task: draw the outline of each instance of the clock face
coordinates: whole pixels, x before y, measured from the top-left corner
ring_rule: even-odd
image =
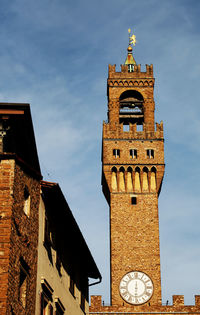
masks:
[[[148,301],[151,297],[153,293],[153,285],[152,281],[149,276],[142,272],[136,271],[132,271],[123,276],[120,283],[119,287],[119,291],[122,298],[127,302],[131,304],[137,305],[142,304]]]

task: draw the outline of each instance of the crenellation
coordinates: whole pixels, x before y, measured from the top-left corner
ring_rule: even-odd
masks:
[[[109,64],[108,67],[108,73],[111,74],[116,72],[116,64],[114,65]]]
[[[128,71],[128,66],[127,65],[121,64],[121,72],[123,73],[127,73]]]
[[[134,136],[134,139],[142,140],[150,139],[155,140],[164,139],[163,134],[163,125],[162,123],[158,124],[156,124],[156,131],[147,131],[146,129],[145,122],[143,125],[143,131],[137,131],[136,129],[136,125],[134,124],[129,123],[129,131],[123,131],[123,124],[117,124],[112,116],[113,115],[110,115],[111,123],[103,122],[103,134],[104,138],[113,139],[113,138],[128,139],[132,139]]]
[[[184,306],[184,296],[182,295],[173,295],[172,299],[173,297],[173,306]]]
[[[128,65],[121,64],[121,71],[116,71],[116,65],[110,65],[109,63],[108,80],[112,78],[113,80],[113,78],[117,79],[124,78],[125,75],[127,79],[128,78],[139,78],[144,79],[146,80],[147,78],[152,79],[153,77],[153,65],[146,65],[146,71],[141,71],[141,64],[135,65],[134,66],[134,71],[130,72],[129,73]]]
[[[91,298],[91,306],[96,306],[94,307],[98,306],[102,306],[102,296],[98,295],[99,296],[92,295]]]
[[[200,307],[200,295],[195,295],[195,305]]]
[[[122,314],[130,314],[134,315],[139,314],[155,314],[159,315],[164,314],[166,315],[175,314],[179,315],[184,314],[191,314],[195,315],[200,314],[200,308],[198,303],[195,303],[195,305],[185,305],[184,302],[184,296],[182,295],[177,295],[172,297],[174,302],[172,305],[154,305],[150,302],[147,307],[145,305],[139,305],[135,306],[129,305],[124,305],[126,304],[122,303],[119,305],[113,305],[115,304],[105,306],[102,302],[102,300],[101,296],[91,296],[91,299],[90,314],[99,314],[99,312],[102,314],[108,315],[112,313],[113,315]],[[195,302],[197,297],[197,300],[199,300],[199,296],[197,296],[195,296]]]

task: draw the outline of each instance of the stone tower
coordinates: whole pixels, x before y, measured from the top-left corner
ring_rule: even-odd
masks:
[[[102,303],[101,296],[91,296],[90,314],[96,315],[101,314],[163,314],[167,315],[174,314],[200,314],[200,295],[195,295],[195,305],[184,305],[184,295],[173,295],[173,302],[162,306],[161,294],[159,230],[158,209],[158,199],[164,174],[164,152],[163,123],[155,124],[154,115],[155,113],[153,65],[146,65],[146,71],[141,71],[141,66],[137,65],[132,54],[132,48],[130,44],[134,39],[134,35],[130,37],[126,62],[121,67],[120,73],[116,71],[115,65],[109,65],[109,71],[107,84],[108,106],[108,120],[103,125],[102,179],[103,191],[110,207],[110,278],[111,302],[109,306]]]
[[[159,240],[158,199],[164,173],[164,150],[163,127],[162,122],[155,127],[154,112],[155,108],[154,95],[154,88],[153,65],[146,65],[146,71],[142,73],[140,65],[136,64],[132,54],[132,48],[129,43],[127,57],[125,65],[121,65],[121,72],[116,71],[115,66],[109,65],[109,71],[107,85],[108,107],[108,121],[103,123],[103,152],[102,156],[103,170],[102,181],[103,191],[110,207],[110,246],[111,272],[110,276],[111,290],[111,304],[120,305],[128,303],[135,305],[147,303],[159,305],[161,301],[160,259]]]

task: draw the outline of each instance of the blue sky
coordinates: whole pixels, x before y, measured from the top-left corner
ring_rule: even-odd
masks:
[[[156,121],[164,120],[166,171],[159,203],[161,254],[162,286],[163,302],[170,301],[173,294],[184,294],[186,303],[190,304],[194,302],[193,296],[200,293],[199,289],[200,277],[199,269],[200,263],[200,196],[199,192],[200,182],[200,108],[199,104],[200,68],[199,56],[200,48],[200,2],[196,0],[84,0],[42,0],[0,0],[0,101],[17,102],[29,102],[31,107],[40,161],[45,180],[59,182],[62,189],[103,276],[103,284],[91,288],[91,294],[101,294],[105,302],[109,302],[109,236],[108,207],[101,191],[101,149],[102,121],[106,119],[107,108],[106,89],[107,69],[108,63],[120,65],[125,61],[129,27],[134,29],[137,39],[137,44],[134,50],[134,56],[137,62],[143,65],[153,63],[156,82],[155,91]]]

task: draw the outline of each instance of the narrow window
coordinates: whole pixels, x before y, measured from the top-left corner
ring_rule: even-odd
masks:
[[[115,158],[119,158],[120,156],[120,150],[118,149],[113,149],[113,155]]]
[[[131,149],[130,151],[130,155],[133,159],[137,159],[137,150],[135,149]]]
[[[41,282],[42,289],[41,298],[41,308],[40,315],[53,315],[53,311],[52,300],[53,302],[52,298],[53,290],[49,284],[46,280],[46,279],[42,277]]]
[[[139,131],[143,131],[143,125],[142,124],[140,125],[137,124],[136,127],[137,125],[136,130]]]
[[[23,307],[25,308],[26,306],[27,290],[28,286],[29,268],[28,266],[23,259],[20,259],[20,271],[19,288],[19,299]]]
[[[128,67],[128,72],[133,72],[134,70],[134,65],[133,64],[129,64]]]
[[[53,307],[51,303],[51,302],[46,294],[42,293],[41,298],[41,315],[53,315]]]
[[[132,205],[136,205],[137,203],[137,198],[135,197],[131,197],[131,203]]]
[[[65,308],[59,298],[55,297],[55,302],[56,310],[55,315],[63,315],[65,311]]]
[[[30,214],[30,196],[29,191],[27,187],[25,187],[24,190],[24,212],[29,218]]]
[[[69,290],[72,295],[75,296],[75,285],[74,281],[70,275],[70,283]]]
[[[130,127],[128,123],[128,125],[124,124],[123,125],[123,131],[125,132],[129,132],[130,131]]]
[[[153,157],[154,159],[154,150],[152,149],[147,149],[147,157],[152,159]]]

